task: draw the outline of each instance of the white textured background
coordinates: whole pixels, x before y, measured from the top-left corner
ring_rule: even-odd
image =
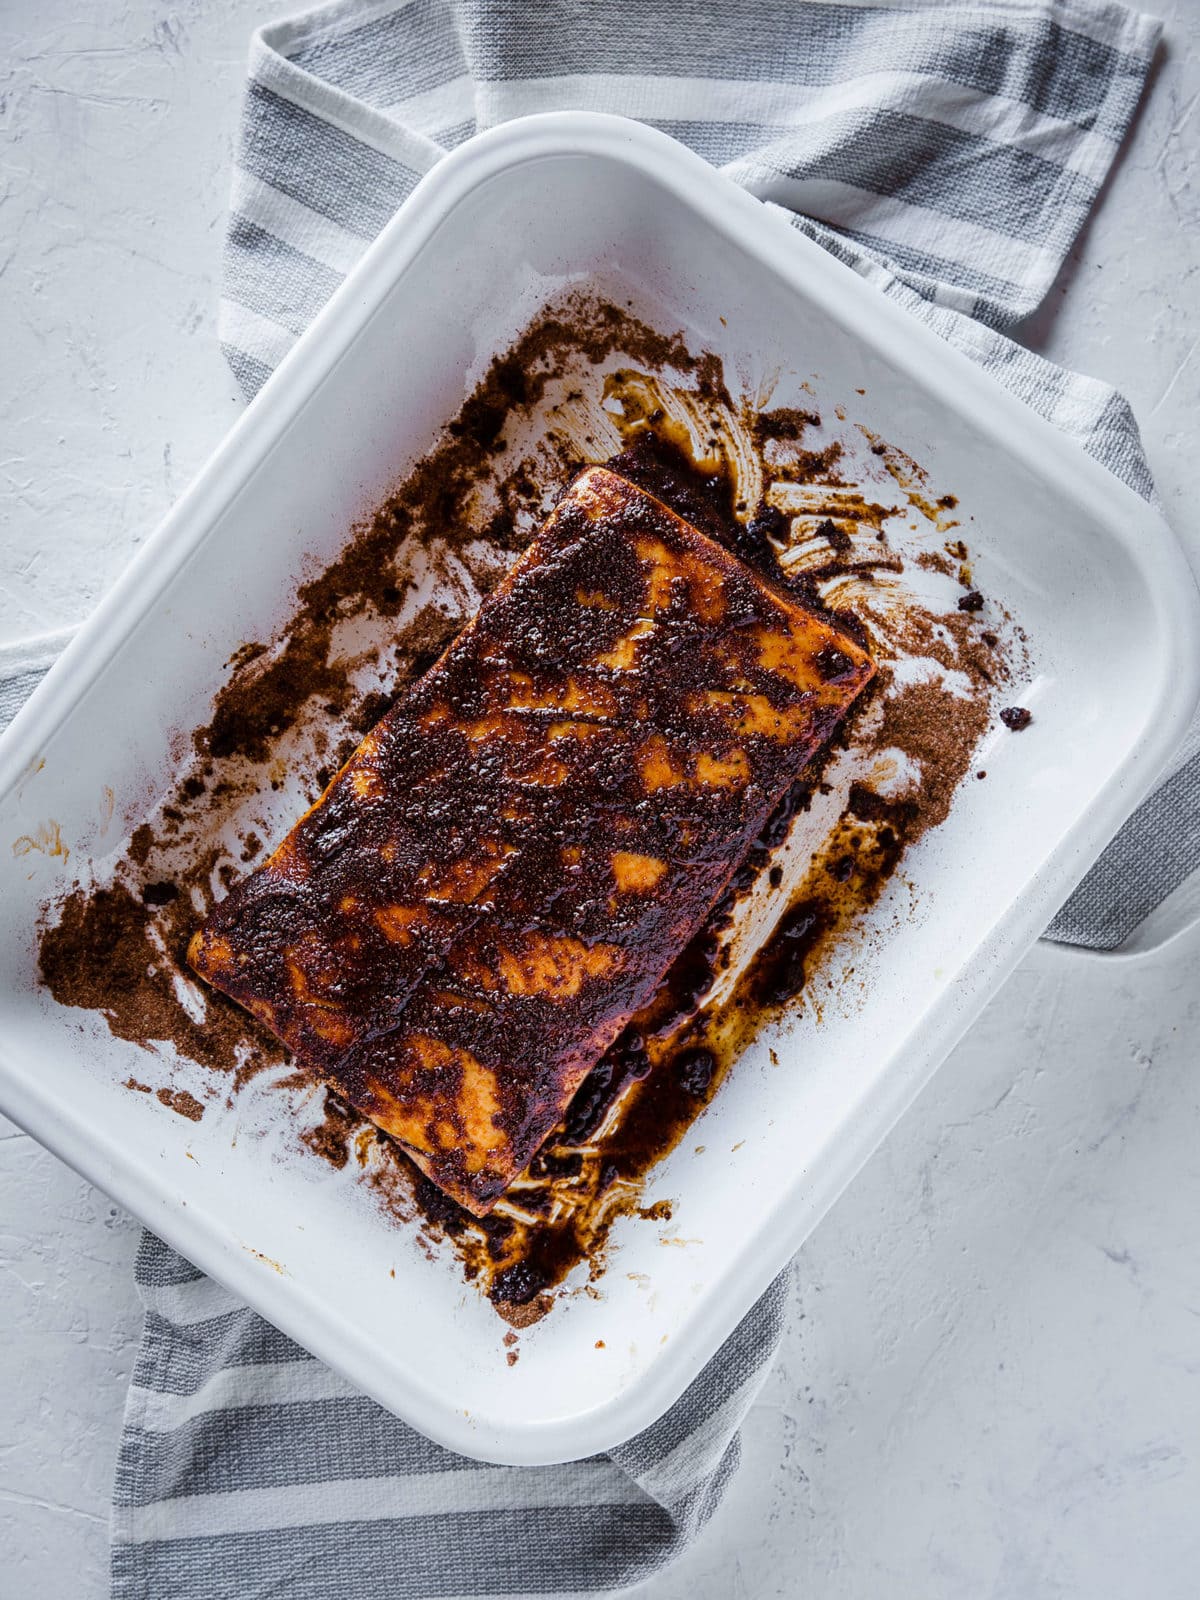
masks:
[[[1200,1572],[1200,930],[1117,962],[1041,949],[1030,957],[802,1253],[794,1332],[747,1429],[746,1470],[703,1542],[645,1593],[655,1600],[976,1600],[1195,1600]],[[0,642],[81,619],[227,427],[239,400],[213,336],[227,179],[249,30],[269,14],[261,0],[0,1]],[[120,1409],[140,1321],[129,1279],[136,1226],[30,1140],[0,1120],[0,1596],[5,1600],[96,1600],[106,1592],[107,1501]],[[1197,548],[1200,520],[1193,484],[1200,417],[1200,0],[1162,4],[1169,43],[1123,165],[1028,340],[1051,357],[1117,382],[1134,401],[1170,519]],[[1141,944],[1174,930],[1168,910]]]

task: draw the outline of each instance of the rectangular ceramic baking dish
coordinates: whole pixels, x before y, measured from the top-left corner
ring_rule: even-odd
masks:
[[[622,119],[566,114],[518,121],[470,142],[428,176],[263,390],[0,742],[0,1105],[6,1113],[279,1327],[419,1430],[470,1456],[510,1463],[552,1462],[597,1452],[647,1426],[676,1398],[834,1201],[1155,778],[1184,730],[1199,689],[1197,598],[1188,566],[1161,518],[1042,420],[849,270],[670,139]],[[427,1259],[407,1230],[237,1131],[236,1115],[189,1122],[120,1085],[146,1061],[138,1047],[113,1039],[95,1015],[57,1007],[35,985],[38,911],[87,858],[102,858],[172,780],[172,749],[204,716],[238,643],[271,634],[306,563],[330,559],[351,525],[432,442],[487,363],[550,294],[568,283],[598,285],[739,372],[803,377],[829,404],[856,396],[863,421],[920,460],[968,511],[976,582],[1004,601],[1035,644],[1033,680],[1022,693],[1037,720],[1020,738],[997,734],[986,754],[989,782],[965,784],[948,821],[913,849],[856,962],[860,998],[801,1013],[794,1026],[748,1050],[688,1139],[656,1171],[648,1197],[673,1199],[671,1223],[621,1225],[599,1296],[575,1296],[522,1336],[521,1362],[508,1366],[495,1313],[448,1259]],[[54,837],[72,849],[68,859],[17,842]]]

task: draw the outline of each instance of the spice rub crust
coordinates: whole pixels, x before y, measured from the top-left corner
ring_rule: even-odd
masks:
[[[304,1063],[401,1143],[429,1178],[474,1214],[483,1215],[535,1154],[589,1070],[654,991],[671,962],[702,924],[784,789],[831,736],[875,669],[855,641],[614,471],[593,466],[575,478],[535,541],[444,654],[392,707],[274,853],[217,906],[188,946],[193,968],[268,1025]]]

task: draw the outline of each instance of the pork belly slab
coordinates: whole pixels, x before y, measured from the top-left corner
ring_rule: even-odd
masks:
[[[188,948],[193,968],[268,1025],[307,1066],[400,1143],[430,1179],[477,1216],[487,1212],[557,1124],[582,1079],[652,992],[704,920],[785,789],[830,738],[875,669],[857,643],[614,471],[593,466],[577,476],[531,546],[434,666],[404,693],[271,856],[215,908]]]

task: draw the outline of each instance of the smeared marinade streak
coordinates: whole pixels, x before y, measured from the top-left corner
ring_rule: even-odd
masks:
[[[702,922],[790,777],[824,745],[874,670],[856,642],[764,580],[654,497],[611,470],[590,467],[573,482],[537,540],[442,658],[375,727],[323,797],[268,860],[213,911],[188,953],[200,974],[248,1007],[359,1110],[399,1140],[421,1170],[468,1209],[481,1215],[525,1167],[592,1066],[643,1003]]]
[[[100,1012],[119,1038],[167,1044],[161,1071],[173,1072],[170,1050],[228,1078],[230,1103],[246,1083],[286,1084],[280,1042],[229,999],[196,987],[185,1005],[186,946],[200,913],[241,874],[250,834],[278,839],[281,825],[259,803],[284,770],[307,775],[313,799],[398,692],[431,663],[532,535],[554,492],[584,461],[605,459],[628,442],[653,434],[684,450],[686,474],[710,499],[736,546],[747,532],[803,593],[857,618],[869,632],[880,676],[844,726],[841,740],[885,763],[910,752],[920,775],[903,803],[899,850],[880,855],[877,879],[861,873],[842,884],[817,861],[793,895],[798,905],[836,893],[836,914],[850,924],[888,884],[888,861],[943,816],[989,716],[989,686],[1004,682],[1023,636],[990,604],[976,615],[909,597],[885,533],[897,511],[895,491],[932,530],[905,562],[972,589],[968,547],[959,539],[941,542],[954,508],[904,455],[876,438],[877,474],[830,459],[815,411],[771,408],[769,384],[742,380],[752,399],[732,402],[717,359],[692,353],[623,310],[580,293],[552,305],[488,371],[445,437],[350,538],[340,558],[305,582],[277,635],[237,653],[209,723],[177,750],[182,775],[115,866],[48,909],[39,949],[44,982],[59,1002]],[[780,1006],[758,995],[727,1002],[706,1043],[707,986],[718,977],[720,929],[704,929],[668,981],[695,1049],[713,1053],[685,1072],[655,1070],[652,1101],[647,1059],[625,1038],[578,1091],[579,1126],[592,1117],[601,1134],[558,1155],[554,1136],[506,1200],[481,1224],[415,1173],[396,1145],[331,1094],[318,1093],[305,1142],[400,1221],[424,1220],[434,1251],[449,1243],[508,1317],[529,1319],[550,1304],[542,1290],[584,1259],[598,1274],[611,1222],[637,1209],[640,1178],[683,1137],[736,1047]],[[765,845],[753,848],[734,880],[739,897],[764,887],[790,931],[787,885],[776,891]],[[786,941],[789,971],[822,976],[835,918]],[[967,685],[893,683],[892,657],[925,657]],[[438,579],[438,605],[415,601],[414,550]],[[355,653],[341,648],[342,623],[362,629]],[[645,1101],[615,1093],[621,1082],[646,1083]]]

